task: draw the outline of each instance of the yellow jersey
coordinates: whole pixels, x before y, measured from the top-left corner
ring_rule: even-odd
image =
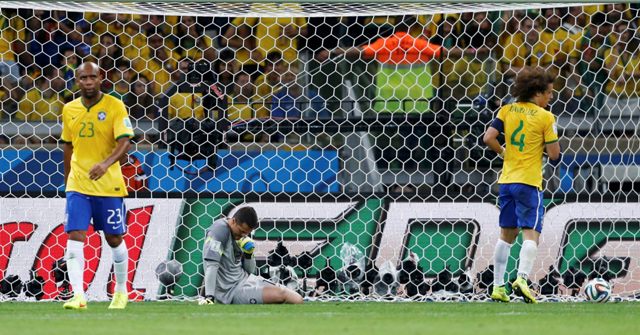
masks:
[[[42,91],[41,89],[35,88],[29,90],[18,105],[18,110],[15,116],[17,120],[28,121],[58,121],[58,119],[61,114],[64,104],[63,100],[57,93],[51,94],[47,97]]]
[[[66,191],[74,191],[85,195],[113,197],[122,197],[128,194],[122,173],[120,163],[116,161],[99,180],[94,181],[89,178],[89,171],[96,164],[101,162],[111,155],[119,138],[133,136],[133,129],[124,103],[115,97],[103,93],[101,99],[92,106],[85,106],[80,97],[64,105],[62,116],[63,127],[61,141],[73,144],[73,154],[71,160],[71,168],[66,187]]]
[[[178,92],[169,97],[168,114],[169,120],[176,118],[184,119],[195,118],[199,120],[204,119],[206,112],[202,103],[203,96],[202,93],[190,93]]]
[[[498,184],[522,183],[542,189],[542,162],[544,146],[558,141],[557,129],[555,117],[552,113],[532,103],[526,102],[518,102],[501,107],[497,117],[503,122],[505,139],[506,144],[505,148],[503,169]]]
[[[538,66],[545,67],[549,65],[553,62],[555,53],[554,47],[548,48],[546,42],[539,40],[534,44],[530,51],[526,46],[525,41],[525,37],[523,33],[517,33],[508,38],[505,44],[504,49],[503,56],[501,60],[502,63],[517,67],[532,66]]]
[[[25,36],[24,21],[20,17],[16,16],[9,18],[3,15],[0,15],[0,61],[11,61],[15,62],[17,60],[12,48],[12,43],[18,40],[25,41]]]
[[[306,18],[300,17],[263,17],[259,18],[255,17],[250,18],[238,17],[231,22],[234,26],[239,27],[243,24],[249,25],[254,33],[257,48],[265,58],[270,53],[276,51],[281,53],[284,60],[291,64],[297,61],[298,55],[297,36],[290,37],[286,35],[285,30],[288,25],[302,30],[307,24]],[[286,8],[292,12],[296,12],[300,10],[300,5],[291,3],[287,4],[273,4],[264,3],[252,5],[255,9],[271,10],[275,8]],[[242,63],[248,62],[243,59],[238,61]],[[248,53],[245,53],[244,57],[248,57]]]

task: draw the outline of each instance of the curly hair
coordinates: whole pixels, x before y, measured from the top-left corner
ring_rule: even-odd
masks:
[[[548,71],[539,67],[525,67],[518,74],[512,89],[512,95],[518,99],[518,101],[525,102],[530,100],[538,93],[544,93],[547,89],[549,84],[553,84],[555,77]]]

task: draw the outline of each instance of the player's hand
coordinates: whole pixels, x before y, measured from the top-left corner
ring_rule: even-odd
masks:
[[[253,253],[255,249],[255,243],[251,238],[247,237],[240,238],[242,239],[237,240],[238,245],[242,250],[243,252],[249,256],[251,256]]]
[[[108,169],[108,165],[102,162],[101,163],[95,164],[91,169],[89,172],[89,177],[90,179],[95,181],[99,179],[105,174]]]
[[[198,304],[201,305],[211,305],[215,304],[215,300],[213,296],[207,296],[199,300]]]

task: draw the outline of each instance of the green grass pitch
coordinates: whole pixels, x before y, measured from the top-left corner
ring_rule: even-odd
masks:
[[[190,335],[195,334],[231,334],[235,335],[294,334],[306,335],[311,334],[339,335],[344,334],[383,334],[396,335],[419,334],[542,334],[546,335],[557,334],[579,335],[590,334],[638,334],[640,330],[640,303],[543,303],[538,305],[485,303],[311,303],[300,306],[283,305],[199,306],[195,303],[181,302],[154,302],[130,303],[126,310],[116,312],[107,310],[108,303],[90,303],[88,310],[83,312],[63,310],[61,303],[27,303],[5,302],[0,304],[0,334],[110,334]]]

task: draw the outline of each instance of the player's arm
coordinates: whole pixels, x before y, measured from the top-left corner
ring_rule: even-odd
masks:
[[[548,156],[550,164],[556,166],[561,160],[561,148],[559,142],[557,129],[555,117],[551,116],[550,115],[548,125],[544,132],[545,146],[546,152]]]
[[[64,179],[65,189],[68,184],[67,183],[71,168],[71,161],[73,153],[73,148],[71,135],[71,130],[68,122],[64,122],[65,118],[67,114],[67,106],[65,105],[62,111],[62,115],[61,119],[63,120],[62,125],[62,132],[59,140],[63,143],[63,161]]]
[[[244,253],[242,261],[243,268],[247,273],[254,274],[256,273],[256,261],[253,255],[255,248],[255,243],[252,239],[248,237],[244,237],[237,241],[238,244]]]
[[[129,151],[130,147],[130,140],[128,136],[118,138],[116,147],[110,155],[106,159],[101,162],[94,165],[89,172],[89,176],[91,180],[97,180],[101,178],[106,172],[111,165],[120,160],[123,155]]]
[[[63,158],[64,176],[64,183],[66,188],[68,177],[70,172],[71,166],[71,160],[73,153],[73,147],[72,143],[66,142],[63,144],[64,160]]]
[[[502,120],[497,117],[488,128],[483,137],[483,140],[486,145],[500,156],[503,157],[504,153],[504,149],[499,142],[497,138],[500,134],[500,133],[504,131],[504,124]]]
[[[547,144],[546,143],[545,148],[550,161],[556,161],[560,159],[561,155],[561,148],[559,142],[553,142],[555,143]]]
[[[223,253],[223,246],[227,243],[230,234],[227,228],[223,225],[214,225],[207,233],[203,249],[204,272],[205,304],[213,303],[218,273],[220,267],[220,263]]]
[[[247,257],[245,255],[245,258],[243,258],[243,268],[247,273],[251,274],[255,274],[257,266],[256,267],[256,262],[255,258],[251,256]]]
[[[218,270],[220,265],[219,262],[213,261],[209,261],[205,260],[204,265],[204,272],[205,294],[205,298],[201,304],[213,304],[215,301],[214,297],[215,289],[217,281],[217,276]]]

